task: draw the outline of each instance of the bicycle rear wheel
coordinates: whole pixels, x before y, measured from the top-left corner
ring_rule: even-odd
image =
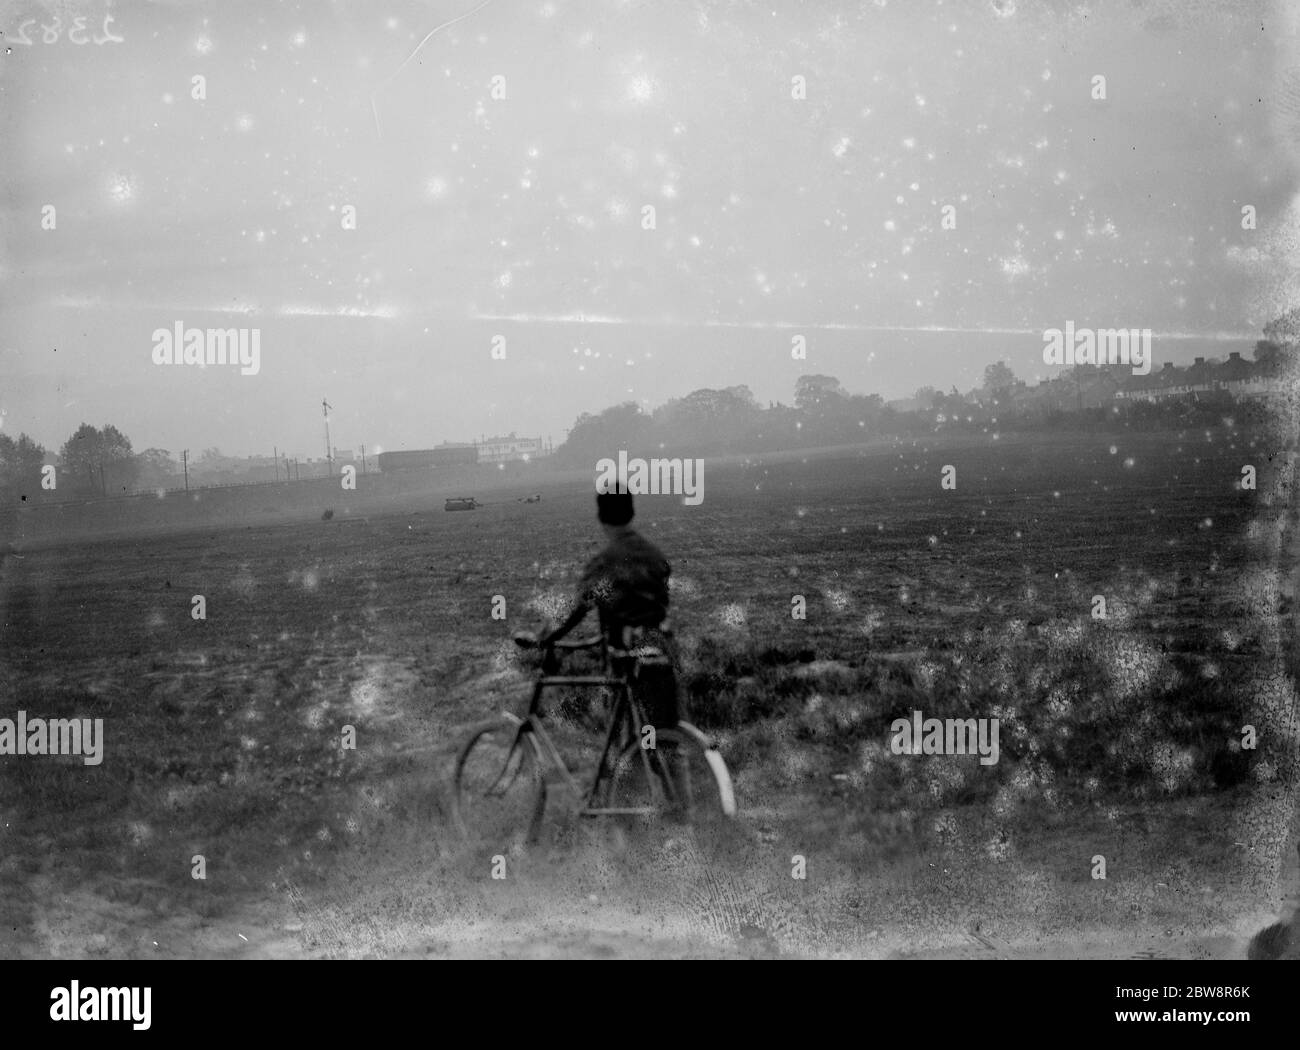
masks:
[[[516,716],[507,714],[474,730],[458,756],[454,773],[451,803],[454,821],[462,836],[501,843],[501,848],[534,842],[541,831],[546,804],[546,785],[541,773],[541,754],[536,740],[528,725]]]
[[[733,786],[725,763],[710,738],[688,723],[680,722],[676,727],[656,730],[654,748],[643,750],[640,740],[628,742],[614,762],[604,804],[611,809],[648,810],[640,819],[650,821],[662,819],[689,824],[701,831],[730,826],[737,810]]]

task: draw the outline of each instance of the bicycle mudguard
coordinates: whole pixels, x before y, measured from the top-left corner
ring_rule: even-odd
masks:
[[[737,810],[734,788],[729,772],[713,739],[688,722],[678,722],[676,727],[678,732],[694,742],[702,748],[707,762],[714,774],[719,788],[722,813],[728,817],[735,817]]]

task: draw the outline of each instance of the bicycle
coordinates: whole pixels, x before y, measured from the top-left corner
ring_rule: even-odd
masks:
[[[556,787],[568,792],[582,817],[666,818],[692,824],[697,830],[731,822],[737,811],[731,776],[712,738],[684,720],[662,728],[648,722],[637,685],[653,681],[653,670],[672,666],[662,649],[649,646],[622,648],[611,645],[603,632],[599,638],[555,643],[543,648],[543,659],[527,712],[522,717],[509,712],[474,728],[457,757],[451,796],[452,817],[463,834],[524,833],[525,843],[536,843],[543,828],[549,795]],[[614,697],[600,759],[586,791],[565,762],[544,725],[543,695],[551,688],[608,688]],[[573,652],[599,649],[601,674],[560,674],[559,652]],[[520,634],[514,639],[522,648],[537,648],[536,639]]]

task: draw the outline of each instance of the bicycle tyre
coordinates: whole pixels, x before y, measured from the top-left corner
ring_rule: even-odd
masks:
[[[541,831],[546,807],[546,783],[541,774],[541,751],[533,734],[517,716],[507,714],[474,728],[458,755],[455,768],[451,801],[453,821],[463,838],[500,839],[506,848],[517,843],[530,844],[537,840]]]
[[[651,786],[646,777],[640,741],[631,741],[622,749],[611,770],[603,804],[613,809],[646,808],[653,810],[645,816],[651,820],[665,816],[685,822],[700,830],[728,825],[735,819],[737,808],[733,784],[724,760],[710,738],[689,723],[679,722],[676,727],[656,730],[656,747],[645,752],[652,775],[659,783]]]

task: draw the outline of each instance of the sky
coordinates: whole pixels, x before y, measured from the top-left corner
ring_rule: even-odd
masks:
[[[791,399],[798,374],[832,373],[854,392],[909,397],[920,385],[969,389],[998,357],[1029,381],[1053,374],[1040,355],[1047,327],[1152,328],[1155,364],[1250,349],[1263,324],[1295,303],[1300,218],[1295,182],[1300,124],[1300,16],[1274,3],[825,0],[803,3],[514,0],[277,3],[20,0],[0,7],[0,428],[58,448],[81,422],[118,425],[138,448],[220,448],[228,454],[323,454],[321,399],[328,398],[337,447],[411,448],[511,431],[561,440],[579,413],[634,399],[649,408],[701,386],[749,385],[760,402]],[[260,371],[155,364],[153,331],[176,326],[259,329]],[[806,338],[807,360],[790,358],[795,335]],[[1256,208],[1256,230],[1242,229],[1242,206]]]

